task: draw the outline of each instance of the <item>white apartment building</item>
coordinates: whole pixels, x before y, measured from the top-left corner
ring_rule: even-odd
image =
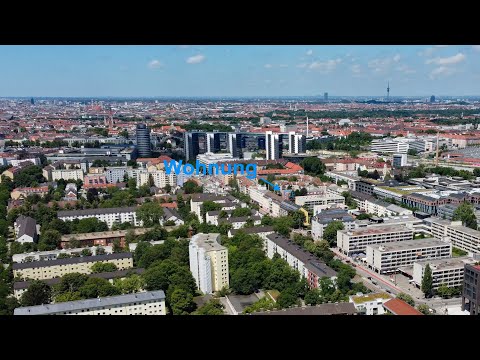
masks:
[[[420,139],[422,138],[418,138],[414,141],[410,142],[409,147],[409,148],[414,150],[418,152],[431,152],[436,150],[436,138],[428,138]]]
[[[344,229],[349,230],[353,230],[355,227],[355,222],[353,217],[347,211],[338,209],[334,209],[332,210],[325,210],[317,214],[311,218],[311,224],[312,228],[311,232],[313,239],[317,241],[322,239],[324,230],[331,222],[335,221],[339,221],[343,223]]]
[[[126,207],[122,208],[99,208],[95,209],[73,210],[58,211],[57,216],[60,220],[67,221],[72,221],[76,219],[82,220],[80,219],[90,218],[94,217],[101,221],[105,222],[110,229],[114,223],[124,223],[128,222],[136,226],[142,226],[142,222],[137,220],[136,213],[137,207]]]
[[[356,188],[356,184],[360,179],[358,176],[356,171],[352,171],[347,173],[343,172],[342,173],[333,171],[326,171],[325,175],[333,179],[336,183],[339,181],[343,181],[347,182],[348,188],[350,190],[355,190]]]
[[[177,183],[177,178],[175,172],[171,171],[170,175],[167,175],[165,170],[157,170],[153,171],[142,171],[138,173],[137,180],[137,187],[139,187],[149,183],[150,176],[152,177],[154,185],[159,188],[164,188],[167,184],[174,188],[176,187]]]
[[[381,244],[391,242],[395,242],[409,240],[413,239],[413,230],[403,225],[388,225],[384,226],[366,227],[353,230],[341,230],[337,231],[337,246],[341,252],[349,256],[355,253],[365,252],[368,245]]]
[[[323,193],[321,194],[316,194],[301,196],[295,196],[295,204],[299,205],[299,206],[303,207],[309,211],[313,212],[315,206],[315,211],[317,211],[329,208],[336,204],[345,205],[345,198],[340,195],[336,195],[332,193]]]
[[[20,263],[13,263],[12,266],[14,277],[25,279],[40,280],[62,277],[64,274],[75,272],[86,274],[90,274],[92,265],[99,262],[104,263],[111,263],[117,266],[117,269],[122,270],[133,268],[133,255],[130,253],[112,253],[114,254],[109,254],[93,256],[85,256],[69,258],[65,258],[46,261],[36,261]]]
[[[210,294],[219,291],[223,288],[229,288],[229,282],[228,249],[220,244],[220,234],[204,234],[200,233],[193,236],[190,241],[189,248],[189,255],[190,269],[198,287],[204,294]]]
[[[403,208],[397,205],[385,202],[386,201],[378,200],[373,198],[371,199],[367,199],[360,202],[360,210],[362,210],[369,214],[372,214],[381,217],[401,215],[410,215],[414,213],[411,210]]]
[[[354,304],[355,308],[359,313],[367,315],[382,315],[386,312],[383,306],[384,303],[392,298],[389,294],[385,293],[379,293],[361,294],[354,295],[349,295],[349,302]]]
[[[14,315],[166,315],[165,298],[164,290],[145,292],[115,296],[73,301],[54,304],[15,308]]]
[[[82,180],[83,182],[84,176],[84,171],[81,169],[57,169],[51,171],[52,181],[56,181],[61,179],[68,180]]]
[[[35,261],[45,261],[56,260],[60,254],[80,254],[83,250],[87,249],[91,251],[93,255],[96,255],[97,250],[97,246],[91,246],[93,247],[79,248],[68,249],[45,251],[39,251],[27,253],[21,253],[12,255],[12,261],[15,263],[19,263]],[[101,248],[103,249],[105,254],[112,254],[113,252],[112,246],[102,246]]]
[[[454,258],[417,261],[413,265],[413,282],[417,287],[421,287],[426,265],[429,264],[432,274],[433,281],[432,286],[433,290],[436,290],[443,284],[449,287],[457,287],[463,285],[465,264],[475,264],[475,259],[468,257],[458,257]]]
[[[289,153],[294,154],[305,153],[306,151],[306,139],[305,135],[300,134],[296,134],[295,131],[291,131],[288,136],[289,144]]]
[[[265,141],[266,149],[266,160],[278,160],[280,157],[280,155],[279,134],[275,134],[271,131],[267,131],[266,134],[266,143]]]
[[[116,184],[118,182],[123,182],[124,180],[125,174],[129,173],[128,172],[128,168],[126,167],[108,167],[104,172],[104,174],[108,183]]]
[[[470,254],[480,254],[480,231],[474,230],[467,227],[463,226],[461,221],[451,221],[438,218],[434,218],[431,223],[431,231],[434,237],[438,239],[442,239],[451,242],[453,246],[462,250],[466,251]]]
[[[378,139],[372,140],[370,148],[372,152],[383,153],[392,153],[407,154],[409,147],[409,143],[403,138],[396,138],[394,139],[388,138],[386,139]]]
[[[392,272],[396,272],[399,267],[408,266],[412,265],[415,261],[431,259],[450,258],[452,254],[452,247],[451,243],[446,242],[433,238],[409,240],[385,244],[368,245],[366,248],[366,260],[368,267],[381,274]]]

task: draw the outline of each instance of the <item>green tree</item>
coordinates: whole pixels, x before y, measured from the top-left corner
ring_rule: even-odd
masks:
[[[195,310],[196,306],[194,302],[193,303],[193,298],[192,294],[182,289],[178,288],[173,291],[170,298],[170,306],[172,310],[173,315],[186,315],[190,313]]]
[[[187,180],[183,185],[183,187],[185,194],[201,193],[203,191],[203,187],[199,186],[198,186],[196,182],[192,180]]]
[[[46,230],[41,234],[38,246],[38,250],[41,251],[55,250],[59,247],[61,240],[61,233],[56,230]]]
[[[289,287],[282,291],[278,297],[277,302],[278,306],[282,308],[287,308],[299,303],[298,295],[297,294],[294,287]]]
[[[106,263],[101,262],[97,262],[91,266],[91,269],[92,273],[112,272],[117,270],[118,269],[116,265],[114,263],[104,262]]]
[[[129,294],[138,292],[145,287],[145,283],[142,277],[136,274],[133,274],[128,277],[122,280],[118,280],[114,281],[114,286],[118,288],[122,294]]]
[[[143,227],[151,227],[159,224],[164,212],[162,206],[157,202],[146,202],[139,207],[136,211],[136,215],[138,220],[143,222]]]
[[[107,280],[100,278],[90,277],[81,287],[79,290],[80,295],[84,298],[88,299],[100,297],[104,297],[117,295],[121,294],[120,290],[114,286]]]
[[[397,295],[397,298],[404,301],[408,304],[412,306],[415,306],[415,302],[413,298],[409,295],[405,293],[402,292]]]
[[[317,305],[323,303],[320,290],[318,289],[310,289],[305,295],[305,296],[304,300],[307,305]]]
[[[35,280],[29,286],[26,292],[22,294],[20,302],[22,306],[32,306],[46,304],[50,304],[52,297],[52,288],[46,283],[41,281]]]
[[[69,273],[62,276],[60,281],[55,287],[55,292],[58,296],[58,294],[62,294],[66,292],[75,293],[73,292],[78,292],[81,287],[85,284],[89,277],[85,274],[77,273]]]
[[[458,206],[456,210],[454,211],[453,218],[454,221],[460,220],[464,226],[468,227],[472,229],[477,230],[477,220],[475,215],[475,211],[473,207],[470,203],[466,202],[463,202],[462,204]]]
[[[421,288],[422,292],[426,295],[424,296],[428,298],[432,296],[433,286],[433,281],[432,272],[429,264],[426,264],[423,277],[422,279]]]
[[[305,158],[300,164],[304,169],[305,173],[317,176],[322,175],[326,172],[326,168],[324,164],[319,158],[313,157],[311,158]]]
[[[421,304],[417,306],[417,310],[419,310],[422,314],[426,315],[430,315],[430,307],[426,304]]]
[[[206,303],[193,313],[195,315],[224,315],[224,307],[220,302],[218,299],[212,299]]]
[[[337,231],[339,230],[343,230],[344,226],[342,222],[340,221],[332,221],[332,222],[328,224],[325,228],[323,232],[323,239],[327,241],[328,241],[329,245],[332,246],[336,246],[337,236]]]
[[[67,302],[71,301],[82,300],[83,298],[79,292],[72,292],[68,291],[63,293],[62,293],[55,296],[55,301],[56,303]]]

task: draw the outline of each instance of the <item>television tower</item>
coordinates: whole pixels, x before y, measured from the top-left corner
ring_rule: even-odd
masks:
[[[389,95],[390,91],[389,82],[387,84],[387,102],[389,102]]]

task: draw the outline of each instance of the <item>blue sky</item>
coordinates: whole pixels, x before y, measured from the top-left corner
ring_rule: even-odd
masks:
[[[306,45],[284,46],[221,46],[217,45],[201,46],[197,45],[133,46],[103,46],[0,46],[0,96],[234,96],[307,96],[318,95],[328,92],[332,96],[381,96],[385,94],[387,81],[390,81],[391,96],[470,95],[480,95],[480,45],[442,46],[310,46]]]

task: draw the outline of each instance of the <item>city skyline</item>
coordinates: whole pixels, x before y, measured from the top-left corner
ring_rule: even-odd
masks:
[[[400,96],[475,96],[480,94],[475,84],[475,79],[480,79],[480,45],[447,46],[443,45],[383,46],[312,46],[304,45],[282,46],[232,46],[166,45],[162,46],[1,46],[0,75],[4,81],[0,85],[0,97],[277,97],[314,96],[323,97],[323,92],[328,92],[330,97],[341,96],[357,96],[386,97],[389,83],[391,99]]]

